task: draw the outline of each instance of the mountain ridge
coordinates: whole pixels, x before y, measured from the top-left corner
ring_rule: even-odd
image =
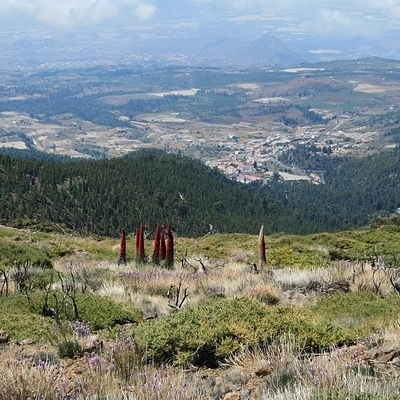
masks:
[[[400,184],[396,181],[400,171],[400,149],[396,148],[361,159],[339,158],[325,158],[325,184],[315,186],[308,182],[283,182],[276,173],[269,182],[245,184],[229,179],[219,171],[206,166],[198,160],[172,154],[159,150],[140,150],[120,158],[98,160],[58,162],[53,159],[48,160],[16,158],[0,154],[0,200],[3,206],[0,211],[0,223],[13,225],[22,219],[60,224],[72,230],[114,237],[118,235],[122,225],[132,233],[140,223],[145,223],[151,231],[159,223],[165,225],[172,223],[177,234],[192,237],[213,233],[255,233],[263,224],[267,233],[283,232],[297,234],[315,233],[325,231],[336,231],[369,225],[374,218],[392,216],[399,207],[397,200],[400,196]]]

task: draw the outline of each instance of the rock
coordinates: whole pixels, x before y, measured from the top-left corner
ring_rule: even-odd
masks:
[[[30,345],[36,344],[34,343],[36,342],[32,339],[24,339],[18,342],[18,344],[22,346],[25,345],[25,346]]]
[[[387,363],[395,358],[398,354],[398,352],[394,351],[392,352],[383,354],[383,355],[379,357],[376,361],[383,363]]]
[[[400,369],[400,357],[394,357],[396,358],[392,359],[391,364],[395,366],[395,367],[399,367]]]
[[[249,389],[242,389],[240,392],[240,398],[243,399],[247,399],[249,398],[251,394],[251,390]]]
[[[375,360],[379,358],[384,354],[380,348],[373,348],[369,350],[365,353],[367,359],[370,359]]]
[[[2,330],[0,330],[0,344],[4,344],[8,343],[10,338],[8,333]]]
[[[380,348],[383,353],[389,353],[396,352],[400,353],[400,344],[397,342],[385,342]]]
[[[103,348],[103,343],[99,338],[97,335],[90,335],[84,339],[82,344],[82,348],[83,352],[88,353],[97,352],[102,350]]]
[[[225,394],[225,395],[223,399],[224,400],[241,400],[240,394],[236,392],[232,392]]]
[[[395,358],[395,357],[400,355],[400,348],[398,342],[385,342],[379,347],[373,348],[366,352],[367,358],[373,360],[378,361],[384,363],[388,362]]]
[[[246,372],[239,369],[234,368],[230,368],[232,369],[227,370],[224,375],[224,380],[225,382],[229,382],[235,385],[240,385],[238,386],[245,384],[248,380]]]
[[[367,346],[360,344],[356,344],[358,345],[353,345],[348,347],[344,347],[333,352],[332,355],[333,355],[344,361],[344,360],[348,360],[348,362],[357,363],[358,363],[365,360],[371,358],[367,355],[368,351],[368,350]]]

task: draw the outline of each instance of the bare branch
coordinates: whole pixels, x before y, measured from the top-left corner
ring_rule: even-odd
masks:
[[[186,287],[184,290],[182,295],[181,289],[182,291],[182,278],[181,276],[178,286],[171,285],[167,293],[168,301],[168,306],[178,311],[182,308],[183,304],[189,295],[189,294]]]

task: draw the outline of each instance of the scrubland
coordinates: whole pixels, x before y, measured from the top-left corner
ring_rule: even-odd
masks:
[[[151,262],[152,240],[145,240],[147,259],[139,263],[134,256],[134,236],[127,235],[127,262],[118,264],[119,241],[114,239],[5,228],[0,228],[0,399],[331,399],[397,399],[400,387],[400,298],[399,294],[400,270],[397,259],[400,230],[394,220],[369,228],[345,232],[297,236],[281,234],[266,237],[267,264],[260,269],[256,235],[211,235],[195,239],[175,237],[174,266],[169,269]]]

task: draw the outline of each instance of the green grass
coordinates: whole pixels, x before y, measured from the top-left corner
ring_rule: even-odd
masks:
[[[53,320],[42,316],[32,311],[29,306],[26,299],[21,295],[14,295],[16,296],[2,297],[0,301],[0,327],[9,334],[12,341],[20,341],[25,339],[42,340],[50,329],[53,322]]]
[[[388,325],[399,318],[400,302],[400,296],[390,296],[386,298],[382,298],[369,292],[361,292],[357,293],[339,294],[321,298],[316,304],[310,307],[310,311],[314,313],[325,320],[351,330],[358,336],[365,336],[377,329]]]
[[[350,260],[368,260],[376,254],[400,255],[400,225],[396,219],[390,220],[379,220],[374,227],[333,233],[321,233],[304,236],[279,234],[266,236],[267,260],[271,266],[304,268],[327,265],[332,257]],[[34,260],[49,259],[53,260],[72,255],[77,250],[86,252],[88,256],[95,261],[107,260],[115,262],[118,258],[119,239],[95,237],[84,237],[68,233],[62,234],[55,232],[36,232],[5,228],[0,228],[0,263],[9,263],[14,259]],[[258,232],[253,235],[243,234],[220,234],[210,235],[194,239],[177,237],[175,245],[176,253],[176,261],[180,261],[183,257],[192,255],[205,257],[216,260],[230,260],[238,259],[250,263],[258,262]],[[135,260],[135,239],[132,235],[127,237],[127,259]],[[145,240],[146,255],[151,257],[153,244],[152,240]]]
[[[48,333],[54,323],[54,319],[48,316],[41,315],[43,300],[43,294],[39,292],[35,292],[31,296],[30,302],[23,296],[19,294],[1,298],[0,307],[0,327],[10,335],[12,341],[19,341],[25,339],[42,340]],[[142,320],[142,316],[139,310],[133,306],[118,303],[111,299],[93,294],[78,294],[76,298],[79,314],[79,319],[87,323],[93,331],[111,328],[119,324],[132,323],[137,323]],[[75,316],[70,301],[60,310],[60,318],[65,321],[75,322]],[[55,298],[62,299],[62,293],[53,291],[48,303],[50,307],[55,306]]]

